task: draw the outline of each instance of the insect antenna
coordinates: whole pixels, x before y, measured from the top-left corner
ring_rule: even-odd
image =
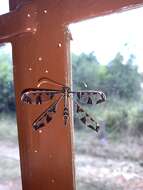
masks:
[[[38,85],[37,86],[38,88],[43,84],[47,83],[56,85],[60,87],[63,87],[64,85],[58,82],[53,80],[46,77],[43,78],[42,77],[39,81],[38,79]]]

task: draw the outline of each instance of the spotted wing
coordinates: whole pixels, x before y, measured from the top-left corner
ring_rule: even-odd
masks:
[[[43,127],[47,124],[48,124],[52,121],[53,117],[53,116],[56,112],[57,111],[57,107],[59,103],[63,97],[64,96],[61,96],[57,99],[59,100],[57,100],[48,107],[38,118],[34,121],[32,125],[35,130],[39,130],[38,129]]]
[[[36,89],[28,89],[24,90],[21,94],[21,101],[27,104],[42,104],[48,101],[53,99],[56,95],[62,93],[62,91],[60,90],[43,89],[38,89],[34,88]]]
[[[106,95],[101,91],[76,91],[78,92],[74,92],[72,93],[76,94],[77,100],[79,102],[82,104],[86,104],[91,105],[98,104],[104,102],[106,99]]]
[[[98,123],[85,111],[77,101],[74,101],[76,108],[76,112],[79,118],[82,123],[83,124],[87,127],[97,132],[98,132],[98,131],[100,127]]]

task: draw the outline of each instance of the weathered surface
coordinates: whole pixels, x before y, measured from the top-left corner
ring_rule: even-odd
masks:
[[[67,24],[89,18],[121,10],[130,6],[134,6],[143,3],[143,0],[122,0],[118,1],[112,0],[103,0],[99,1],[91,0],[73,0],[75,1],[67,0],[60,1],[58,0],[35,0],[26,9],[24,4],[30,1],[16,0],[10,0],[11,10],[15,11],[0,17],[0,42],[11,41],[13,46],[14,73],[16,97],[19,140],[21,160],[23,190],[45,190],[50,189],[55,190],[59,189],[66,190],[74,190],[74,178],[73,159],[72,146],[71,119],[66,129],[63,125],[63,104],[60,104],[58,111],[55,116],[53,121],[45,128],[43,128],[42,133],[35,132],[32,128],[32,123],[39,114],[46,109],[47,106],[43,105],[39,106],[23,105],[20,99],[21,92],[26,88],[33,88],[37,86],[37,81],[43,77],[47,77],[63,84],[69,85],[70,81],[69,46],[70,36],[67,28]],[[20,3],[21,10],[20,13],[17,8]]]

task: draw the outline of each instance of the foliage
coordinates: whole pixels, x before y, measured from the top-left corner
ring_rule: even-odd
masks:
[[[98,79],[97,74],[98,76],[98,71],[99,63],[96,58],[94,54],[92,53],[91,53],[88,55],[87,55],[84,53],[82,53],[82,54],[78,56],[74,54],[72,56],[72,60],[73,78],[73,88],[78,89],[76,88],[81,89],[85,88],[84,83],[87,84],[88,84],[88,88],[92,88],[90,89],[97,87],[98,83],[99,82],[95,79]]]
[[[134,63],[135,57],[131,54],[125,63],[123,56],[119,53],[117,53],[114,59],[106,65],[103,65],[99,63],[94,53],[88,55],[84,54],[78,55],[72,54],[73,68],[73,87],[76,89],[101,89],[106,93],[107,97],[107,103],[103,105],[98,106],[98,109],[87,108],[91,114],[95,115],[95,119],[103,121],[105,124],[107,133],[125,133],[125,131],[130,132],[135,134],[140,133],[138,134],[143,134],[143,130],[142,126],[143,122],[142,115],[138,110],[140,105],[138,105],[141,101],[140,97],[142,94],[141,84],[142,80],[142,74],[138,73],[138,68]],[[83,129],[77,118],[76,113],[74,116],[75,125],[78,126],[78,129]]]
[[[125,109],[121,108],[120,109],[116,109],[113,113],[113,111],[107,112],[105,119],[106,125],[108,132],[113,132],[115,130],[117,132],[121,132],[126,130],[128,126],[128,113]]]
[[[106,85],[108,90],[108,94],[111,96],[112,95],[117,96],[121,98],[126,98],[126,99],[130,98],[134,98],[139,95],[138,93],[141,89],[141,84],[140,86],[141,79],[141,75],[138,73],[137,66],[133,64],[135,57],[132,55],[131,54],[126,64],[123,64],[123,57],[122,55],[118,53],[114,59],[109,63],[107,67],[108,72],[108,81],[107,79],[108,85]]]
[[[86,88],[82,85],[84,81],[87,85],[89,90],[90,89],[101,89],[106,92],[107,95],[112,96],[129,99],[139,96],[138,92],[141,90],[141,83],[142,75],[138,73],[138,69],[136,65],[133,64],[135,57],[131,54],[126,64],[124,64],[124,60],[122,55],[119,52],[112,61],[106,65],[101,65],[97,60],[94,54],[92,53],[88,55],[82,54],[78,56],[74,55],[73,56],[73,69],[74,89],[75,87],[82,88]]]
[[[10,141],[14,143],[17,143],[17,135],[16,120],[16,114],[12,112],[12,113],[7,114],[5,113],[0,113],[0,140],[3,141]]]
[[[4,54],[0,55],[0,103],[0,112],[5,111],[14,111],[15,109],[15,101],[14,96],[13,81],[12,68],[11,59],[9,55],[10,54]]]
[[[139,108],[135,110],[134,111],[134,112],[131,119],[131,124],[130,122],[131,126],[131,131],[133,135],[139,136],[139,137],[143,135],[143,108]]]

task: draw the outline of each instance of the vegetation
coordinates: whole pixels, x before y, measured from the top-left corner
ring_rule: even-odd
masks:
[[[4,113],[1,113],[0,116],[0,141],[9,141],[13,143],[17,143],[17,134],[16,121],[16,117],[15,113],[12,113],[12,112],[8,114]]]
[[[15,103],[13,81],[12,67],[12,63],[11,58],[9,54],[3,54],[1,55],[0,56],[0,112],[16,111],[15,110]]]
[[[138,69],[136,65],[134,65],[134,61],[135,57],[131,54],[130,56],[126,63],[124,63],[124,58],[119,52],[112,61],[106,65],[102,65],[98,62],[94,53],[90,53],[89,55],[82,53],[82,54],[78,56],[74,54],[73,55],[73,72],[74,88],[85,88],[81,82],[82,81],[83,81],[87,84],[87,88],[90,89],[101,89],[110,97],[129,99],[132,99],[136,97],[139,97],[139,92],[141,91],[141,87],[142,75],[138,73]]]
[[[100,89],[106,93],[107,97],[107,102],[103,105],[99,105],[97,109],[86,108],[102,122],[106,127],[106,131],[109,133],[116,134],[128,132],[132,134],[141,135],[143,134],[142,100],[142,90],[141,86],[142,82],[142,74],[138,72],[138,67],[134,64],[135,56],[131,54],[125,63],[123,56],[118,52],[113,60],[106,65],[100,64],[97,59],[93,52],[87,55],[83,53],[81,55],[77,55],[73,54],[72,56],[73,64],[73,89]],[[80,125],[75,114],[75,121],[78,127]]]

